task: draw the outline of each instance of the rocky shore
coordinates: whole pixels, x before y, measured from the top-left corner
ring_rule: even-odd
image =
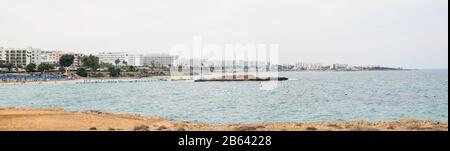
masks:
[[[272,123],[250,124],[240,124],[212,125],[182,121],[178,121],[152,117],[146,117],[138,115],[116,114],[107,113],[93,110],[81,112],[71,112],[60,109],[36,109],[10,108],[0,108],[0,131],[93,131],[95,130],[100,131],[448,131],[448,121],[433,121],[409,119],[394,121],[378,121],[374,122],[362,121],[334,122],[316,122],[294,123]]]

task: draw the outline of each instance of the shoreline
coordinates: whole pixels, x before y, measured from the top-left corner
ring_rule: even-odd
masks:
[[[169,78],[166,76],[156,76],[152,77],[135,78],[129,77],[122,77],[112,78],[108,77],[102,78],[87,78],[67,79],[50,80],[46,80],[26,81],[17,81],[9,82],[11,81],[5,82],[0,81],[0,84],[11,85],[31,84],[40,84],[59,83],[81,83],[93,81],[106,81],[111,80],[109,81],[115,80],[119,80],[117,81],[124,80],[148,80],[155,81],[157,80],[164,81],[160,79]],[[93,82],[91,83],[96,83],[94,82]]]
[[[437,121],[414,119],[408,119],[392,121],[376,121],[370,122],[366,121],[320,122],[277,123],[234,124],[217,124],[217,125],[167,119],[156,117],[115,113],[107,113],[95,110],[83,111],[67,111],[57,108],[26,108],[0,107],[0,131],[88,131],[92,130],[107,131],[448,131],[448,121]]]

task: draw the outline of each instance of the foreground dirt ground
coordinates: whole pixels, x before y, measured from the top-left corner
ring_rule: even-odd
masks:
[[[70,112],[59,109],[33,109],[11,108],[0,108],[0,131],[92,131],[96,130],[103,131],[217,131],[308,131],[448,131],[448,122],[416,120],[412,119],[408,119],[396,121],[382,121],[372,122],[360,121],[338,122],[285,123],[240,124],[222,125],[210,125],[199,123],[195,123],[180,121],[169,120],[160,118],[146,117],[135,115],[115,114],[105,113],[93,110],[82,112]]]

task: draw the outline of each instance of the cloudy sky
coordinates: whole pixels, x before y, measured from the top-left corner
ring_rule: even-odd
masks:
[[[347,63],[357,65],[380,65],[411,68],[448,68],[448,0],[442,0],[0,0],[0,47],[25,47],[30,46],[47,49],[73,50],[83,52],[93,52],[105,50],[114,51],[127,51],[133,53],[168,52],[173,45],[181,43],[191,45],[193,36],[201,36],[204,43],[226,44],[231,43],[271,43],[280,45],[280,62],[291,63],[299,61],[325,63]]]

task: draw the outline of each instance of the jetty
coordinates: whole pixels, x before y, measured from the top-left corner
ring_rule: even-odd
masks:
[[[75,83],[78,84],[92,84],[109,83],[146,83],[153,82],[166,81],[168,80],[160,79],[83,79],[85,80],[80,80]]]
[[[195,80],[193,81],[198,82],[228,82],[245,81],[283,81],[290,80],[286,77],[256,77],[249,75],[241,75],[237,76],[224,76],[216,78],[203,78]]]

